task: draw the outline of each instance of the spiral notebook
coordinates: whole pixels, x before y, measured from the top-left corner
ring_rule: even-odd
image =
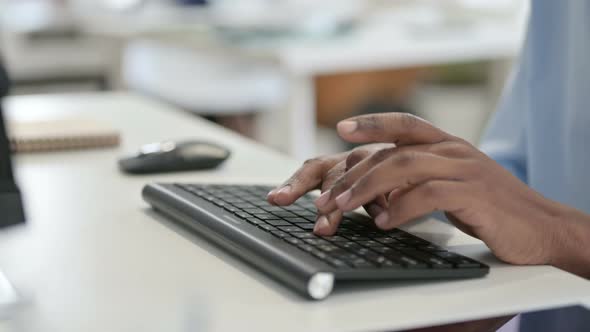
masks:
[[[60,119],[38,121],[16,121],[8,122],[8,135],[12,151],[17,152],[38,152],[93,148],[110,147],[117,146],[120,141],[120,136],[118,131],[106,123],[101,122],[93,119],[83,118],[62,118]]]

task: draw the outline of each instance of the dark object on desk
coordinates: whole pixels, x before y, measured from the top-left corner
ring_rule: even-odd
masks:
[[[177,3],[181,5],[186,5],[190,6],[194,5],[201,6],[207,5],[209,1],[207,0],[176,0]]]
[[[360,281],[464,278],[481,277],[488,273],[489,267],[477,261],[446,250],[427,241],[398,229],[384,231],[377,229],[369,218],[358,214],[346,214],[336,235],[328,237],[317,236],[312,233],[317,214],[312,195],[306,195],[290,207],[271,206],[265,198],[271,187],[243,185],[151,184],[144,187],[143,197],[155,209],[222,248],[250,263],[283,284],[312,299],[319,300],[326,298],[331,292],[335,281]]]
[[[9,142],[7,137],[3,111],[2,106],[2,98],[7,95],[10,87],[10,82],[6,72],[2,64],[0,62],[0,228],[24,222],[25,218],[20,191],[15,183],[12,168],[11,153],[9,147]]]
[[[163,142],[148,144],[142,147],[138,155],[121,159],[119,163],[120,168],[125,172],[135,174],[142,174],[196,170],[203,170],[215,168],[229,158],[231,152],[226,148],[213,143],[201,141],[185,141],[181,142],[165,141]]]

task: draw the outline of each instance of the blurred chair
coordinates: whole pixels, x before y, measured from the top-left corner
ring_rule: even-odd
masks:
[[[286,94],[285,79],[277,66],[264,61],[257,61],[238,56],[203,51],[175,45],[171,45],[155,40],[141,39],[129,44],[123,54],[122,67],[123,82],[131,89],[158,98],[187,110],[203,116],[224,117],[249,114],[273,110],[285,102]]]

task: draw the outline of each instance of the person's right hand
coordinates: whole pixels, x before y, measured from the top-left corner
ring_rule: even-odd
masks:
[[[374,153],[383,149],[394,147],[394,144],[369,144],[354,149],[348,152],[320,157],[308,160],[283,184],[270,192],[267,197],[269,203],[282,206],[290,205],[303,195],[312,190],[319,189],[323,192],[333,187],[335,181],[341,177],[346,171]],[[320,216],[316,223],[315,233],[321,235],[332,235],[337,229],[340,223],[342,216],[342,211],[336,210],[325,216]],[[363,206],[368,214],[374,218],[384,211],[388,205],[385,195],[382,195],[373,201]]]

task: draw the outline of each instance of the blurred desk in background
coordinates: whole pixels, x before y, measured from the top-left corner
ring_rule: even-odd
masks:
[[[168,8],[157,15],[158,10],[145,11],[140,14],[97,16],[85,18],[85,30],[89,33],[129,41],[140,38],[150,38],[198,52],[212,54],[229,54],[268,62],[280,67],[287,81],[288,96],[282,109],[265,114],[261,126],[266,129],[261,141],[270,143],[300,160],[314,155],[316,120],[314,78],[320,75],[406,68],[487,60],[505,60],[517,56],[522,42],[526,13],[507,15],[489,15],[479,12],[463,12],[457,9],[420,7],[406,9],[394,6],[364,13],[353,29],[343,34],[330,37],[293,35],[289,37],[267,38],[248,35],[227,33],[233,29],[220,22],[205,9]]]
[[[74,14],[63,5],[48,1],[3,1],[0,10],[0,52],[12,80],[17,88],[38,88],[45,85],[60,85],[89,83],[94,85],[101,90],[106,90],[109,86],[114,48],[111,52],[110,46],[106,39],[93,37],[83,34]]]
[[[6,100],[6,109],[11,119],[30,120],[76,114],[87,116],[110,123],[122,133],[122,144],[119,148],[18,155],[15,161],[17,177],[24,196],[28,219],[27,225],[0,231],[0,266],[25,299],[12,319],[0,322],[0,330],[40,332],[167,331],[253,331],[316,332],[387,331],[511,314],[519,312],[590,303],[590,282],[549,266],[513,266],[498,262],[481,242],[440,221],[429,219],[408,225],[403,228],[434,243],[473,257],[490,265],[490,275],[480,279],[460,280],[363,283],[353,285],[337,284],[334,294],[322,302],[311,302],[298,296],[250,266],[156,214],[141,200],[141,189],[148,182],[243,183],[279,183],[300,165],[296,161],[185,112],[134,94],[110,93],[13,97]],[[208,171],[139,176],[128,176],[118,171],[117,158],[149,142],[190,137],[206,139],[228,146],[233,155],[221,168]]]

